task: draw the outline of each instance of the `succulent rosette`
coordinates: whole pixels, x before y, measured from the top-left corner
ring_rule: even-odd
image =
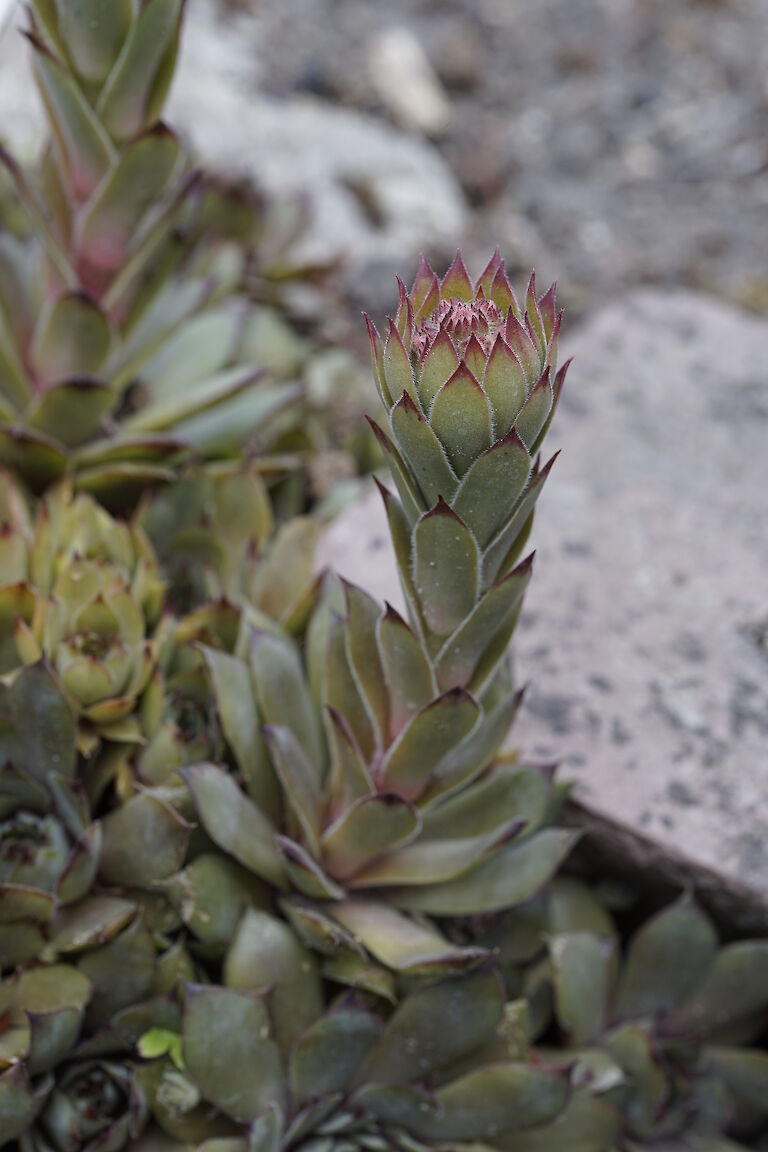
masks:
[[[146,1101],[136,1084],[132,1067],[118,1061],[101,1059],[74,1062],[59,1069],[54,1086],[45,1101],[32,1127],[21,1136],[20,1152],[117,1152],[139,1136],[145,1125],[147,1113]]]
[[[492,970],[416,983],[394,1008],[355,993],[342,993],[327,1005],[317,963],[286,924],[265,912],[251,910],[244,915],[224,959],[222,986],[186,984],[179,1029],[151,1029],[140,1038],[138,1052],[151,1059],[138,1073],[156,1123],[169,1136],[189,1144],[229,1137],[232,1149],[386,1148],[457,1148],[477,1143],[502,1148],[514,1146],[515,1135],[551,1122],[562,1110],[570,1094],[568,1073],[528,1060],[502,1039],[505,1009],[501,982]]]
[[[651,1148],[666,1140],[683,1149],[739,1149],[741,1144],[720,1142],[723,1135],[746,1140],[764,1132],[768,1118],[768,1057],[759,1043],[768,1023],[768,946],[764,940],[745,940],[720,946],[714,924],[688,894],[642,923],[623,947],[616,925],[594,891],[574,879],[558,879],[545,900],[499,921],[481,940],[500,954],[509,990],[529,998],[533,1033],[542,1037],[547,1057],[572,1064],[575,1083],[615,1112],[627,1149]],[[556,1038],[563,1047],[556,1052],[547,1046]]]
[[[239,290],[246,272],[227,239],[217,236],[200,180],[178,139],[160,118],[174,71],[184,0],[152,0],[148,3],[51,4],[36,0],[30,7],[29,33],[35,75],[52,138],[38,173],[25,173],[3,149],[0,153],[28,219],[27,235],[0,234],[0,460],[15,468],[39,492],[71,472],[80,486],[114,507],[131,505],[147,487],[170,480],[179,461],[193,453],[209,458],[236,453],[255,435],[262,448],[271,435],[267,425],[301,393],[289,378],[302,358],[301,342],[273,309],[252,306]]]
[[[38,510],[26,565],[26,579],[12,588],[17,596],[28,597],[31,609],[16,618],[15,637],[20,661],[31,664],[43,658],[49,661],[81,722],[81,750],[91,751],[99,734],[126,739],[133,729],[129,717],[150,678],[156,659],[155,627],[163,604],[164,587],[150,543],[138,525],[114,520],[90,496],[76,495],[66,486],[51,493]]]
[[[216,601],[225,601],[235,608],[254,607],[296,631],[305,623],[316,592],[314,561],[320,523],[308,516],[296,516],[277,527],[261,464],[257,461],[213,464],[204,470],[192,470],[149,500],[141,511],[140,522],[155,548],[169,582],[168,603],[177,616],[185,616]]]
[[[541,468],[536,460],[561,393],[567,367],[555,370],[561,317],[556,308],[554,285],[539,298],[532,275],[522,307],[517,302],[497,251],[476,283],[471,281],[459,253],[441,282],[423,259],[410,294],[400,282],[400,303],[396,319],[390,319],[384,344],[369,319],[375,379],[387,414],[387,430],[373,426],[384,449],[400,499],[384,493],[400,574],[413,624],[423,638],[439,685],[445,690],[458,686],[481,692],[504,655],[519,613],[522,591],[530,575],[527,561],[515,568],[531,527],[533,510],[553,460]]]

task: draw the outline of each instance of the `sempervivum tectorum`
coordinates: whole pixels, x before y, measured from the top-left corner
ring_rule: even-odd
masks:
[[[539,299],[532,275],[523,307],[518,304],[497,251],[478,281],[473,285],[459,253],[441,283],[423,259],[410,294],[400,282],[400,305],[383,344],[369,319],[375,378],[389,420],[386,432],[374,426],[386,454],[401,501],[385,496],[403,586],[414,623],[424,637],[441,687],[485,685],[503,654],[515,623],[528,570],[515,566],[528,535],[534,506],[552,462],[540,469],[536,458],[560,395],[567,365],[555,373],[560,316],[556,310],[554,285]]]

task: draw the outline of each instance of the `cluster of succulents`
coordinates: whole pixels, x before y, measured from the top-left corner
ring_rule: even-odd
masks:
[[[550,767],[529,763],[504,745],[519,702],[507,653],[533,566],[523,555],[537,499],[552,466],[538,458],[563,385],[554,287],[539,298],[533,277],[519,305],[497,252],[475,283],[458,256],[441,282],[424,261],[383,341],[368,322],[384,420],[373,428],[398,494],[381,485],[409,618],[314,565],[320,524],[282,456],[307,445],[306,429],[279,416],[292,391],[275,358],[258,383],[259,347],[245,333],[273,322],[239,292],[243,283],[269,302],[288,273],[279,250],[256,260],[248,197],[217,182],[189,179],[190,163],[157,118],[174,67],[181,0],[34,0],[30,41],[54,140],[34,184],[15,168],[14,228],[0,233],[0,558],[0,1150],[21,1152],[634,1152],[670,1139],[692,1152],[736,1152],[768,1127],[768,1055],[758,1046],[768,1023],[768,943],[744,940],[719,948],[714,927],[689,896],[640,926],[627,943],[593,889],[560,874],[576,836],[558,823],[567,792]]]

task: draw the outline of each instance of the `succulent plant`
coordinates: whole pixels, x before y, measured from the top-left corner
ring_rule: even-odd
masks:
[[[9,611],[3,614],[5,666],[12,670],[9,628],[18,651],[16,666],[46,659],[54,670],[81,722],[80,750],[91,751],[100,734],[123,740],[131,733],[130,715],[148,682],[156,661],[157,645],[153,633],[163,605],[164,587],[149,540],[136,524],[115,520],[88,495],[74,494],[68,484],[52,491],[38,508],[31,537],[24,524],[15,528],[6,521],[7,565],[0,573],[3,597],[10,606],[17,605],[15,619]]]
[[[167,1134],[188,1144],[229,1136],[232,1149],[385,1149],[458,1148],[477,1143],[504,1148],[516,1133],[546,1124],[561,1112],[569,1096],[568,1074],[503,1048],[504,1004],[501,983],[491,970],[417,983],[394,1009],[355,993],[341,993],[326,1004],[316,963],[285,923],[255,909],[245,914],[224,960],[222,986],[186,984],[179,1031],[151,1030],[139,1040],[140,1054],[160,1054],[137,1072],[156,1122]]]
[[[321,524],[309,516],[293,516],[277,528],[260,461],[214,464],[203,470],[193,469],[153,497],[141,512],[140,521],[154,545],[169,581],[168,603],[177,615],[184,615],[211,602],[225,600],[234,606],[251,605],[294,631],[304,625],[316,591],[314,557]]]
[[[518,305],[497,250],[477,282],[473,285],[459,253],[441,283],[423,258],[410,295],[400,281],[400,305],[383,345],[373,324],[368,320],[375,378],[387,416],[387,430],[373,426],[386,455],[400,499],[383,492],[411,622],[422,637],[441,690],[461,686],[481,695],[504,656],[517,619],[529,566],[517,564],[530,530],[534,507],[554,460],[541,468],[536,459],[561,393],[568,364],[555,373],[561,315],[556,310],[554,285],[539,299],[532,274],[523,309]]]
[[[666,1139],[681,1149],[737,1149],[741,1145],[717,1142],[723,1136],[748,1139],[764,1132],[768,1121],[768,1056],[763,1049],[749,1046],[764,1036],[768,1022],[768,944],[763,940],[743,940],[720,947],[714,925],[688,894],[642,923],[623,948],[618,929],[594,891],[575,879],[560,879],[545,898],[521,914],[513,911],[480,940],[511,961],[506,969],[508,991],[530,997],[534,1033],[541,1035],[546,1057],[572,1064],[575,1083],[615,1112],[626,1149],[653,1148]],[[555,1038],[563,1047],[556,1052],[549,1046]]]
[[[235,453],[253,436],[263,448],[270,419],[295,400],[299,390],[285,378],[297,360],[294,335],[269,308],[255,308],[235,292],[241,278],[232,267],[230,246],[220,250],[201,224],[207,213],[206,190],[177,139],[159,119],[173,72],[184,4],[181,0],[49,4],[41,0],[32,5],[30,31],[35,75],[50,126],[51,142],[37,175],[28,175],[5,153],[1,153],[30,219],[31,238],[0,232],[0,457],[40,491],[71,470],[80,486],[114,505],[132,503],[148,485],[168,480],[176,463],[192,452],[208,457]],[[259,380],[264,366],[272,372],[269,380]]]

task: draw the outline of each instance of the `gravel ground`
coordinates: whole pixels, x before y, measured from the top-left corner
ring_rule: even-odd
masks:
[[[763,238],[768,234],[768,2],[764,0],[389,0],[386,6],[367,0],[220,0],[230,8],[250,8],[259,23],[257,75],[261,89],[281,97],[301,92],[384,117],[387,109],[374,94],[369,63],[372,48],[387,29],[403,25],[417,36],[450,96],[453,122],[437,144],[459,178],[471,208],[469,234],[462,239],[474,264],[497,241],[520,272],[536,261],[541,279],[558,274],[572,309],[579,312],[638,282],[699,287],[768,312],[768,272]]]

